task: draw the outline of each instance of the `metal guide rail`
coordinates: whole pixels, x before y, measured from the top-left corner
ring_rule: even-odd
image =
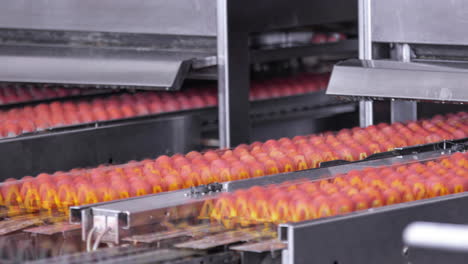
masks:
[[[442,102],[460,104],[465,104],[468,100],[468,96],[464,84],[467,80],[468,66],[463,63],[454,63],[452,62],[440,63],[421,62],[417,63],[409,63],[385,60],[360,60],[354,59],[339,63],[334,68],[328,91],[328,94],[340,96],[344,98],[352,98],[358,100],[367,100],[400,99],[417,101]]]

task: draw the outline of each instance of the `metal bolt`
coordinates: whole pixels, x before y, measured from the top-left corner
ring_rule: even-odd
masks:
[[[402,252],[403,256],[407,256],[409,253],[409,249],[406,245],[405,248],[404,246]]]

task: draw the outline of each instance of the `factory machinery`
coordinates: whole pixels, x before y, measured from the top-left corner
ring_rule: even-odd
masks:
[[[352,116],[356,111],[356,104],[337,100],[324,94],[325,83],[312,76],[325,76],[332,64],[338,60],[356,56],[358,43],[356,37],[357,4],[341,0],[323,5],[314,1],[298,1],[294,7],[283,0],[273,5],[259,1],[256,6],[270,5],[267,16],[254,13],[247,14],[236,2],[228,6],[223,2],[183,0],[175,3],[171,1],[145,0],[129,3],[125,1],[71,1],[27,1],[10,3],[2,8],[0,27],[0,38],[2,98],[1,112],[9,115],[2,123],[0,155],[1,179],[13,178],[111,163],[117,164],[164,154],[186,153],[191,150],[213,147],[228,147],[258,140],[340,129],[344,124],[355,125]],[[250,25],[237,29],[239,17]],[[227,33],[238,34],[228,47],[225,43],[232,37]],[[347,8],[343,10],[333,7],[344,4]],[[242,61],[222,61],[231,57]],[[67,89],[74,94],[58,94]],[[43,156],[43,149],[48,149],[47,157]],[[143,96],[155,92],[156,96]]]
[[[186,155],[162,156],[157,159],[85,170],[75,170],[65,173],[43,174],[1,184],[5,220],[0,222],[3,242],[2,257],[13,262],[38,259],[36,263],[92,263],[97,262],[124,263],[308,263],[312,260],[319,263],[348,262],[401,262],[412,256],[403,244],[401,232],[405,226],[415,220],[445,221],[463,224],[464,215],[463,204],[468,186],[467,169],[467,113],[461,113],[403,125],[382,125],[368,129],[356,129],[292,139],[270,140],[262,144],[256,143],[222,151],[201,153],[191,152]],[[452,138],[457,134],[464,138],[408,147],[393,147],[392,152],[377,152],[351,143],[368,141],[383,150],[389,135],[419,141],[437,141],[442,127],[454,127]],[[336,147],[327,158],[323,149],[334,143]],[[348,147],[350,155],[338,152]],[[377,136],[369,140],[370,131]]]
[[[464,34],[466,6],[462,0],[445,3],[434,0],[359,0],[359,9],[349,1],[267,1],[251,1],[252,8],[247,10],[235,1],[216,1],[216,5],[203,1],[138,1],[130,6],[142,17],[157,17],[159,21],[133,20],[125,11],[126,1],[63,1],[36,1],[36,10],[43,11],[45,2],[57,5],[52,13],[26,12],[22,2],[7,4],[0,16],[2,62],[12,66],[0,74],[0,80],[9,82],[1,97],[7,104],[1,114],[2,173],[11,177],[0,184],[0,258],[2,263],[270,263],[452,263],[464,261],[466,255],[426,250],[420,244],[402,240],[404,229],[414,221],[425,221],[464,224],[468,216],[465,208],[468,202],[468,113],[463,104],[468,101],[465,85],[467,40]],[[348,60],[335,65],[331,76],[323,73],[302,73],[289,77],[268,76],[252,82],[250,94],[252,105],[248,108],[248,64],[257,63],[254,67],[275,67],[265,61],[305,56],[334,49],[333,60],[351,44],[340,35],[315,36],[315,42],[342,41],[309,45],[275,45],[267,47],[261,43],[277,38],[277,34],[249,37],[250,33],[275,29],[353,20],[359,14],[359,59]],[[315,116],[328,117],[354,111],[354,102],[343,103],[326,96],[322,90],[328,82],[327,93],[359,102],[361,127],[347,128],[328,126],[335,131],[243,144],[249,139],[248,126],[240,121],[261,116],[282,115],[286,105],[292,113],[311,111]],[[179,131],[195,131],[219,119],[220,147],[235,147],[192,152],[200,142],[188,142],[190,137]],[[457,111],[425,118],[418,114],[418,105],[429,103],[459,104]],[[189,90],[181,88],[182,79],[218,78],[218,95],[212,86],[195,82]],[[390,122],[375,122],[380,101],[390,100]],[[31,150],[47,148],[58,153],[44,158]],[[34,161],[16,168],[12,160],[25,158]],[[39,84],[66,86],[66,92],[59,88],[36,88]],[[162,155],[167,148],[183,154]],[[101,14],[103,7],[110,8],[112,14]],[[212,113],[216,103],[220,106],[218,115]],[[443,108],[442,104],[430,104],[436,110]],[[148,141],[156,133],[161,140]],[[137,91],[157,89],[174,92]],[[177,20],[168,15],[177,10]],[[71,88],[88,86],[86,91]],[[110,70],[97,76],[103,68]]]

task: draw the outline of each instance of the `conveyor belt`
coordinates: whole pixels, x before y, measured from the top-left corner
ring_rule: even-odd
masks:
[[[23,105],[6,109],[0,112],[0,138],[4,137],[9,138],[23,134],[63,127],[97,123],[106,121],[123,119],[173,112],[211,107],[217,105],[217,97],[216,90],[212,87],[195,87],[182,92],[173,93],[163,92],[141,92],[130,94],[124,94],[102,97],[68,98],[74,100],[69,100],[37,102],[32,105]],[[327,82],[327,75],[308,75],[304,74],[291,78],[278,78],[253,83],[250,99],[254,101],[310,93],[325,89]],[[14,93],[10,88],[4,88],[5,95],[13,94],[17,97],[18,92]],[[56,94],[54,89],[45,90],[52,94]]]
[[[245,190],[253,186],[264,186],[289,182],[297,183],[304,179],[315,180],[328,178],[332,175],[348,173],[354,170],[361,170],[365,168],[377,168],[397,164],[408,164],[416,162],[423,162],[439,158],[446,153],[466,149],[466,139],[456,141],[432,144],[416,147],[406,148],[381,157],[383,159],[358,161],[347,164],[297,172],[280,174],[245,180],[228,182],[223,184],[213,184],[196,188],[182,190],[155,195],[149,195],[142,197],[135,197],[121,201],[114,201],[71,208],[71,221],[83,222],[84,238],[93,226],[102,231],[108,227],[111,231],[102,239],[118,243],[122,237],[134,235],[134,229],[143,225],[148,227],[145,232],[150,232],[160,222],[169,227],[168,231],[173,231],[184,227],[184,225],[178,227],[167,223],[176,223],[180,221],[188,224],[196,222],[197,218],[203,221],[213,220],[224,224],[228,228],[237,227],[228,219],[212,219],[212,213],[216,211],[216,205],[212,199],[220,192],[234,192],[241,189]],[[268,228],[277,223],[267,222],[244,221],[241,226],[259,223],[265,224],[264,228]],[[245,202],[242,206],[243,209],[257,217],[258,213]],[[235,211],[224,206],[223,213],[236,215]],[[264,205],[259,204],[263,210]]]
[[[211,89],[197,89],[196,91],[192,90],[186,93],[170,94],[166,93],[143,92],[132,94],[126,94],[115,95],[108,97],[84,98],[83,100],[63,101],[55,101],[36,105],[10,109],[6,111],[0,112],[0,126],[3,137],[14,137],[21,134],[34,132],[48,129],[81,124],[87,124],[105,121],[129,118],[166,112],[180,111],[186,109],[194,109],[212,106],[216,105],[216,100],[215,91]]]
[[[297,222],[347,213],[377,207],[430,198],[468,191],[468,154],[457,153],[450,156],[427,162],[368,169],[335,175],[328,179],[317,181],[304,180],[265,187],[253,187],[247,190],[240,190],[230,194],[223,194],[215,203],[214,208],[208,217],[224,223],[230,226],[269,222],[276,223]]]
[[[206,223],[201,225],[167,224],[168,229],[151,234],[145,229],[134,229],[132,237],[122,239],[136,245],[138,250],[132,253],[132,246],[128,252],[125,248],[99,250],[90,254],[81,254],[62,257],[53,261],[64,260],[83,261],[101,256],[108,261],[146,261],[149,252],[159,252],[159,256],[173,256],[178,256],[186,252],[166,248],[188,248],[196,250],[187,255],[188,259],[208,259],[221,253],[231,256],[240,256],[230,251],[220,253],[219,249],[231,245],[231,250],[252,254],[267,254],[284,249],[287,245],[271,237],[276,235],[275,226],[280,223],[301,221],[341,215],[352,215],[351,212],[373,212],[367,209],[464,192],[468,189],[467,179],[468,159],[467,153],[456,153],[452,155],[448,149],[424,154],[412,155],[406,159],[392,158],[393,162],[401,162],[390,166],[376,167],[372,166],[365,169],[353,170],[340,174],[333,174],[321,179],[311,177],[304,180],[292,173],[290,178],[297,179],[289,182],[283,175],[272,176],[265,180],[259,179],[246,181],[254,185],[258,182],[262,185],[215,196],[207,201],[214,201],[208,206],[194,206],[190,213],[198,216]],[[183,218],[183,211],[190,207],[178,207],[181,212],[170,210],[171,213]],[[128,205],[132,202],[140,204],[141,197],[122,202]],[[184,192],[175,192],[170,195],[178,195],[188,201],[194,198],[184,197]],[[272,178],[282,178],[282,184],[267,185],[276,181]],[[335,168],[319,170],[334,171],[340,171],[339,167],[350,167],[346,165]],[[52,225],[44,234],[48,234],[50,230],[55,233],[57,228]],[[318,170],[299,172],[307,176]],[[170,193],[159,196],[164,200]],[[377,161],[366,161],[365,164],[373,164]],[[162,248],[155,251],[154,245],[158,245]],[[458,151],[467,147],[460,144]],[[229,184],[242,186],[237,181]],[[31,228],[27,230],[42,230],[42,228]],[[148,245],[151,249],[145,250],[143,245]],[[357,167],[366,167],[356,162]],[[206,218],[212,219],[207,225]],[[171,218],[180,223],[180,219]],[[380,164],[387,164],[385,160]]]
[[[66,171],[76,167],[93,167],[103,163],[112,163],[117,164],[164,154],[185,153],[191,150],[200,148],[202,136],[210,137],[217,129],[217,112],[215,107],[208,107],[181,110],[179,99],[188,98],[193,101],[206,104],[206,98],[197,94],[207,87],[200,83],[192,83],[181,93],[155,92],[157,98],[173,97],[172,103],[178,110],[165,111],[161,102],[162,112],[111,120],[95,121],[57,127],[49,127],[45,130],[22,134],[14,137],[0,139],[0,154],[3,158],[0,163],[3,172],[0,181],[9,177],[19,178],[25,175],[35,175],[42,172]],[[313,82],[307,82],[309,75],[296,75],[295,77],[268,79],[254,83],[265,84],[253,90],[268,90],[271,85],[276,85],[276,92],[269,93],[261,92],[252,105],[252,122],[256,124],[266,119],[292,118],[297,117],[302,119],[311,118],[322,125],[323,119],[318,122],[317,118],[325,118],[355,111],[355,104],[342,104],[324,95],[324,91],[312,92],[318,89],[325,89],[326,79],[312,74]],[[59,100],[51,99],[0,106],[0,113],[11,111],[13,115],[19,114],[16,109],[30,109],[42,104],[49,106],[53,103],[60,106],[81,104],[85,106],[93,101],[104,102],[111,99],[120,103],[122,98],[141,98],[141,94],[153,94],[144,92],[130,93],[116,91],[110,95],[110,89],[104,89],[105,94],[67,97]],[[290,84],[299,83],[300,79],[304,81],[299,87],[305,94],[285,96],[277,91],[284,91],[284,95],[298,90],[290,88]],[[16,120],[8,124],[13,131],[5,133],[13,136],[19,132]],[[32,124],[25,119],[20,122],[32,129],[36,120],[32,120]],[[64,114],[54,114],[59,122]],[[75,151],[63,154],[65,149],[74,149]],[[47,156],[42,155],[43,149],[48,149]],[[210,100],[216,102],[216,94],[214,94]],[[264,95],[281,97],[268,99]],[[100,114],[109,117],[106,106],[106,112]],[[95,119],[94,112],[91,110],[91,118]],[[48,111],[47,119],[53,115]],[[76,117],[81,118],[80,112]],[[136,130],[139,136],[135,137]]]
[[[351,219],[360,214],[370,214],[378,208],[383,207],[390,211],[393,206],[401,203],[417,205],[417,201],[459,194],[468,190],[468,153],[462,152],[451,153],[451,149],[449,149],[379,160],[380,164],[393,164],[375,167],[376,161],[368,161],[323,169],[291,173],[289,177],[296,180],[290,181],[282,175],[276,175],[260,179],[254,179],[238,182],[227,183],[224,185],[239,185],[228,193],[208,195],[201,199],[196,197],[184,198],[184,191],[133,199],[128,201],[92,206],[91,218],[85,219],[101,233],[105,225],[112,230],[121,230],[122,226],[114,225],[110,214],[118,214],[118,207],[122,212],[129,211],[128,218],[137,217],[141,220],[143,211],[133,213],[131,203],[138,204],[143,200],[152,199],[156,202],[166,200],[172,195],[179,196],[179,205],[170,205],[165,209],[161,207],[160,212],[171,212],[175,217],[165,216],[166,221],[179,221],[187,216],[178,215],[177,208],[183,211],[185,207],[192,205],[192,213],[200,212],[198,217],[203,221],[208,218],[216,227],[220,224],[226,227],[225,231],[214,230],[211,234],[191,238],[174,226],[170,229],[173,236],[167,237],[168,231],[152,235],[158,237],[162,236],[174,242],[167,242],[166,246],[180,248],[189,248],[203,252],[208,249],[212,250],[246,241],[249,243],[230,247],[234,250],[257,254],[273,251],[278,251],[291,246],[270,238],[276,235],[275,228],[278,224],[300,222],[325,218],[334,219],[344,214]],[[148,225],[158,213],[147,207],[146,221]],[[145,225],[142,221],[135,226],[125,230],[138,233],[138,225]],[[188,238],[181,243],[174,239],[179,236]],[[453,149],[466,150],[466,145],[462,144]],[[320,175],[320,172],[332,172],[327,175]],[[101,218],[107,215],[106,225]],[[283,241],[286,234],[281,234],[280,237]],[[346,172],[336,174],[341,169]],[[307,178],[301,180],[300,174]],[[131,239],[123,239],[127,241],[136,241]],[[203,206],[195,205],[201,202]],[[352,169],[361,167],[365,169]]]
[[[205,184],[251,178],[318,167],[320,163],[340,159],[352,161],[362,159],[372,154],[412,145],[435,142],[445,139],[465,138],[468,132],[466,112],[444,116],[437,116],[430,120],[423,120],[406,124],[396,123],[392,125],[382,124],[365,128],[345,129],[336,134],[330,132],[318,135],[300,136],[290,139],[270,140],[264,143],[256,142],[250,145],[241,145],[232,150],[209,151],[202,153],[193,151],[185,155],[161,156],[154,160],[147,160],[120,165],[102,166],[92,169],[75,169],[71,171],[52,174],[43,173],[35,177],[26,177],[19,181],[10,180],[1,186],[2,202],[5,206],[12,208],[22,208],[27,211],[44,210],[53,210],[66,211],[69,206],[93,203],[181,189]]]

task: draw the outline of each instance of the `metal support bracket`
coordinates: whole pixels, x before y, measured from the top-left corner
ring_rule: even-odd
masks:
[[[391,101],[391,121],[392,123],[399,122],[412,121],[417,120],[417,102],[413,101],[408,101],[394,100],[396,101]]]
[[[190,192],[191,193],[187,193],[187,196],[194,197],[198,197],[206,195],[223,191],[223,184],[219,183],[213,183],[206,185],[202,185],[195,187],[191,187]]]
[[[359,106],[360,126],[363,127],[367,127],[371,125],[373,125],[373,101],[369,100],[364,100],[359,102]]]

